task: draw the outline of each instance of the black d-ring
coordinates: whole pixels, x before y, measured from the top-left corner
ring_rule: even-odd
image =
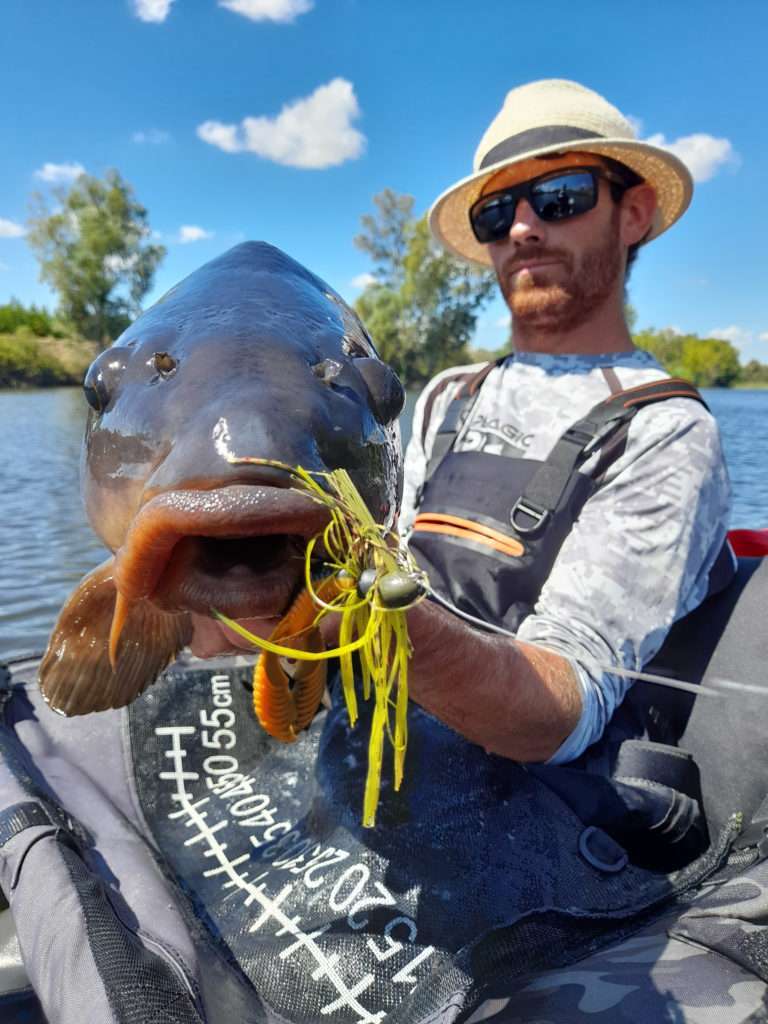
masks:
[[[510,513],[510,523],[518,534],[529,535],[539,532],[548,522],[550,515],[549,510],[542,508],[527,500],[520,498],[513,507]],[[532,520],[532,524],[527,525],[518,521],[518,516],[522,515]]]

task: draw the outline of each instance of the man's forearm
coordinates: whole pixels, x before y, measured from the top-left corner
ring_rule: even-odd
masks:
[[[409,693],[412,699],[449,726],[489,752],[520,761],[541,762],[552,756],[577,724],[581,711],[581,694],[573,669],[567,660],[556,652],[475,629],[428,600],[409,611],[408,624],[414,651],[409,673]]]

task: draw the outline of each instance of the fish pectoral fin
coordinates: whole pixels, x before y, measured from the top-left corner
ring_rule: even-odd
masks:
[[[124,619],[116,646],[114,670],[110,658],[110,637],[117,596],[114,580],[114,559],[109,559],[86,576],[68,599],[58,617],[39,670],[39,682],[44,697],[53,709],[65,715],[77,715],[125,706],[143,692],[189,641],[191,634],[191,620],[189,614],[164,612],[145,600],[129,603],[122,609]]]

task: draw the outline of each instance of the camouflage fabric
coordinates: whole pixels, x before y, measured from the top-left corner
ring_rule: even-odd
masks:
[[[631,425],[624,453],[612,464],[563,545],[533,613],[521,624],[519,638],[552,648],[572,660],[582,692],[583,712],[575,730],[552,759],[553,764],[573,760],[602,735],[605,725],[627,691],[628,681],[597,666],[614,663],[638,670],[658,652],[672,624],[700,604],[707,592],[709,571],[725,539],[730,511],[730,488],[716,423],[703,406],[689,399],[672,399],[640,410]],[[455,445],[456,451],[478,451],[520,458],[544,459],[564,430],[615,390],[626,389],[668,376],[651,355],[639,351],[593,356],[560,356],[525,353],[512,356],[490,373]],[[451,384],[435,398],[423,446],[423,414],[430,393],[445,375],[438,375],[417,402],[405,464],[405,486],[401,526],[406,533],[414,516],[417,489],[424,476],[434,437],[457,386]]]
[[[662,1021],[671,1024],[756,1024],[768,1021],[768,958],[768,865],[764,860],[724,884],[704,886],[687,911],[673,910],[663,919],[629,939],[601,951],[574,965],[532,977],[513,995],[487,999],[466,1024],[484,1021],[500,1024],[570,1024],[579,1020],[589,1024],[648,1024]]]
[[[549,972],[534,979],[515,997],[489,1000],[470,1019],[473,1024],[483,1021],[501,1024],[573,1024],[577,1021],[593,1024],[650,1024],[660,1022],[679,1024],[741,1024],[745,1022],[768,1020],[765,1011],[766,985],[735,963],[723,959],[713,971],[712,953],[669,936],[662,927],[649,930],[570,968]]]
[[[468,1024],[577,1024],[657,1024],[764,1024],[768,1018],[768,864],[764,860],[724,883],[705,885],[685,913],[678,908],[634,936],[565,968],[544,972],[528,980],[515,994],[488,999],[469,1019]]]

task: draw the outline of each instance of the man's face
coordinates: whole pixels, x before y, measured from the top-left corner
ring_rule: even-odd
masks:
[[[608,183],[600,179],[598,203],[591,211],[564,221],[546,222],[538,218],[526,199],[519,199],[515,213],[515,221],[505,239],[487,246],[505,299],[518,325],[527,326],[542,333],[559,333],[579,327],[615,292],[622,289],[626,250],[620,239],[619,206],[612,199]],[[526,161],[504,170],[490,179],[483,191],[483,195],[568,167],[601,166],[600,158],[591,154],[572,153],[554,159]]]

